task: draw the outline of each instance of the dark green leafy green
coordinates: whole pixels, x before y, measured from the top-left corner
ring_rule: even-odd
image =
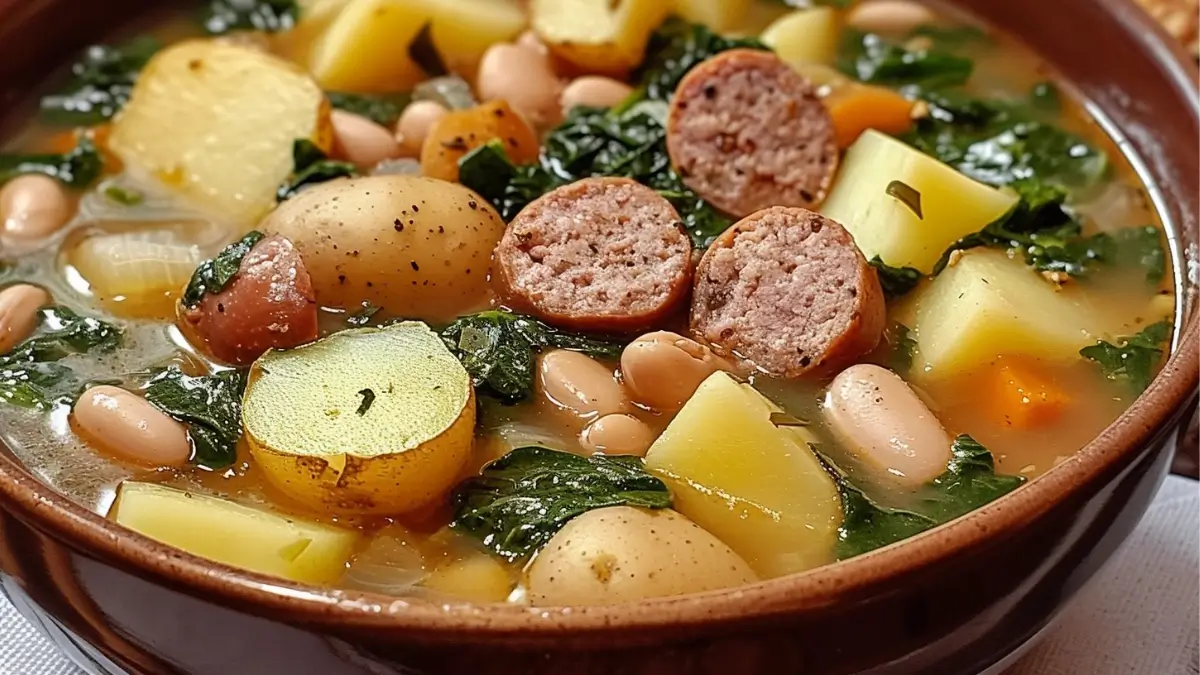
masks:
[[[1062,104],[1061,97],[1058,86],[1051,82],[1042,82],[1035,85],[1030,92],[1030,101],[1034,109],[1044,113],[1049,113],[1053,114],[1061,111]]]
[[[40,104],[42,117],[51,123],[84,126],[99,124],[112,117],[127,103],[140,72],[152,55],[162,47],[154,38],[142,37],[116,47],[100,45],[89,46],[81,58],[71,66],[71,79],[55,92],[42,97]]]
[[[868,262],[876,270],[885,294],[889,299],[903,296],[915,288],[919,283],[923,276],[919,270],[909,267],[893,267],[885,264],[878,255]]]
[[[103,159],[91,140],[81,135],[73,150],[60,154],[0,154],[0,185],[18,176],[28,174],[42,174],[58,180],[69,187],[80,189],[86,187],[98,178],[103,170]]]
[[[228,370],[208,375],[195,377],[184,374],[175,365],[155,372],[142,389],[145,399],[168,415],[187,426],[189,438],[193,448],[193,463],[211,469],[222,469],[236,461],[236,447],[241,434],[241,402],[246,383],[245,371]]]
[[[312,185],[344,177],[353,177],[358,175],[357,167],[352,163],[329,159],[323,151],[308,139],[297,139],[293,145],[293,172],[277,191],[277,199],[282,202],[298,194],[301,189]]]
[[[569,520],[594,509],[623,505],[656,509],[671,506],[671,496],[666,485],[645,470],[641,459],[633,456],[594,456],[586,458],[541,447],[523,447],[514,450],[484,468],[480,475],[459,485],[452,498],[455,514],[451,527],[477,539],[497,555],[513,562],[527,558],[547,543]]]
[[[327,96],[333,108],[359,115],[383,126],[390,127],[396,123],[404,109],[411,100],[411,94],[386,94],[378,95],[338,92],[327,92]]]
[[[963,515],[988,503],[1019,487],[1024,481],[1024,477],[996,474],[992,454],[968,435],[959,435],[951,447],[952,457],[945,472],[923,488],[917,501],[908,509],[898,509],[879,503],[850,481],[849,476],[824,455],[818,454],[837,483],[843,502],[844,520],[839,532],[836,554],[839,559],[850,558],[904,539]]]
[[[73,370],[57,362],[72,354],[108,352],[118,346],[121,340],[121,330],[111,324],[92,317],[81,316],[63,306],[52,306],[39,309],[40,326],[39,333],[19,344],[14,349],[0,357],[0,399],[13,405],[44,410],[71,398],[79,383]]]
[[[300,6],[296,0],[209,0],[202,15],[202,23],[207,33],[214,35],[220,35],[236,31],[261,31],[271,33],[288,31],[295,27],[300,15]]]
[[[1107,379],[1123,383],[1136,394],[1144,392],[1152,380],[1163,357],[1172,329],[1170,322],[1162,321],[1148,326],[1135,335],[1117,338],[1115,344],[1100,340],[1096,345],[1083,348],[1079,353],[1084,357],[1098,364]]]
[[[261,232],[251,231],[238,241],[224,248],[217,256],[201,263],[194,272],[181,298],[185,307],[195,307],[200,303],[206,293],[213,294],[222,292],[236,276],[245,257],[256,244],[265,237]]]
[[[527,316],[497,310],[483,312],[460,318],[442,331],[441,336],[448,348],[463,364],[480,393],[510,404],[527,399],[533,391],[536,355],[544,349],[568,349],[600,358],[618,359],[623,348],[620,342],[566,332]]]
[[[674,18],[663,23],[651,37],[647,50],[647,55],[633,77],[639,82],[647,97],[653,100],[669,100],[679,83],[690,70],[700,63],[723,51],[740,48],[764,50],[768,49],[763,43],[755,38],[729,38],[716,34],[703,25],[690,23]]]
[[[375,392],[371,388],[366,388],[357,392],[363,399],[356,411],[357,416],[362,416],[366,414],[373,404],[376,398]]]
[[[918,349],[918,344],[909,327],[899,323],[893,323],[885,330],[885,338],[891,349],[887,364],[888,368],[898,373],[904,373],[910,370]]]
[[[845,32],[838,59],[838,68],[847,74],[863,82],[896,87],[906,87],[916,91],[936,89],[964,84],[970,77],[975,66],[971,59],[953,54],[935,46],[928,49],[910,49],[890,42],[879,35],[851,29]]]

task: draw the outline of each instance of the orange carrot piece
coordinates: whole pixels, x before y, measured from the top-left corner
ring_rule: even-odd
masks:
[[[1022,360],[1006,362],[996,371],[996,381],[991,408],[1004,426],[1015,428],[1030,429],[1051,424],[1058,420],[1071,400],[1069,395],[1043,374],[1038,371],[1036,363]]]
[[[834,89],[824,101],[831,114],[839,147],[845,148],[853,144],[865,130],[874,129],[892,135],[903,134],[912,128],[914,102],[889,89],[870,85],[849,84]]]

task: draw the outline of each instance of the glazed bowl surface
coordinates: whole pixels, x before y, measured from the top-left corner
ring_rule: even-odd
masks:
[[[954,4],[1025,41],[1073,85],[1142,176],[1170,234],[1180,308],[1172,358],[1152,386],[1125,414],[1074,457],[1032,483],[962,519],[902,543],[832,566],[747,587],[623,606],[575,608],[449,605],[303,587],[209,563],[118,528],[35,480],[7,449],[0,448],[0,588],[78,662],[94,673],[275,673],[340,675],[385,673],[558,674],[812,673],[977,673],[999,668],[1043,629],[1118,547],[1140,518],[1160,484],[1186,421],[1196,410],[1200,316],[1195,307],[1200,261],[1197,218],[1200,213],[1200,113],[1194,64],[1129,0],[960,0]],[[6,105],[1,131],[14,129],[29,91],[82,47],[103,38],[130,18],[163,9],[150,0],[0,0],[0,94]]]

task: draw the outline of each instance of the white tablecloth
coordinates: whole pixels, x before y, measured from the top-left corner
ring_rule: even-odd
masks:
[[[1010,671],[1010,675],[1200,675],[1200,483],[1173,477],[1168,480],[1139,527],[1116,556],[1062,616],[1043,642]],[[0,675],[83,675],[21,618],[7,601],[0,597]]]

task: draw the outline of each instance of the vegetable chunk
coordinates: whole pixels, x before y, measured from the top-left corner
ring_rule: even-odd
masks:
[[[761,40],[789,65],[812,63],[832,64],[836,55],[842,26],[838,12],[834,8],[825,6],[796,11],[777,20],[762,33]]]
[[[866,258],[880,257],[885,264],[896,267],[913,267],[925,273],[931,272],[946,248],[960,238],[977,231],[1006,214],[1017,202],[1017,197],[978,183],[940,162],[878,131],[868,130],[847,151],[838,180],[821,208],[822,213],[842,224],[852,235]],[[919,194],[919,200],[910,204],[894,196],[896,190],[888,188],[898,181]]]
[[[738,383],[721,371],[705,381],[647,453],[646,467],[664,478],[673,489],[675,508],[726,543],[744,558],[761,577],[773,577],[809,569],[831,561],[842,514],[837,487],[809,447],[813,437],[802,428],[782,425],[779,409],[750,386]]]
[[[671,10],[671,3],[659,0],[533,0],[530,5],[533,28],[554,53],[588,72],[618,75],[626,73],[641,63],[650,35]]]
[[[372,93],[408,90],[418,83],[426,76],[409,55],[409,46],[429,20],[430,12],[422,0],[350,0],[329,23],[322,36],[313,43],[307,65],[322,87],[328,90]]]
[[[233,566],[298,582],[322,584],[335,582],[339,579],[359,536],[354,532],[235,503],[224,499],[148,483],[126,482],[120,488],[117,501],[108,515],[112,520],[146,536],[198,556]]]
[[[291,149],[294,139],[305,138],[327,152],[333,145],[328,102],[314,81],[293,65],[255,49],[218,41],[191,40],[176,44],[156,54],[142,72],[130,100],[114,124],[109,145],[131,173],[157,180],[200,210],[237,225],[250,226],[274,205],[276,190],[292,169]]]

